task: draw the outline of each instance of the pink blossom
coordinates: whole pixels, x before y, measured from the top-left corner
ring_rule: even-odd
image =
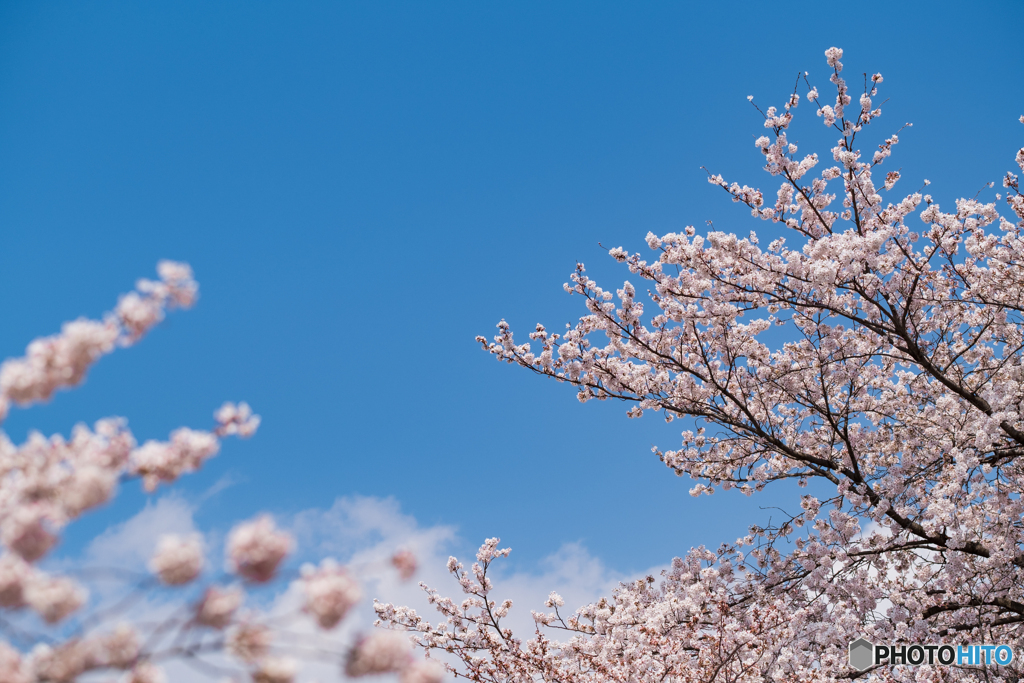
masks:
[[[249,405],[244,402],[237,405],[227,402],[215,414],[215,418],[219,425],[217,435],[237,435],[241,438],[248,438],[256,432],[261,420],[260,415],[254,415]]]
[[[846,645],[861,635],[876,642],[1015,642],[1024,610],[1024,551],[1021,459],[1024,452],[1024,199],[1014,172],[1002,176],[1006,195],[983,192],[942,205],[921,191],[892,196],[900,172],[877,173],[899,142],[892,130],[860,150],[878,116],[878,73],[865,85],[856,119],[849,118],[854,96],[841,76],[841,49],[826,51],[835,98],[825,105],[808,83],[819,116],[839,133],[834,145],[799,158],[790,134],[798,98],[786,92],[783,107],[767,107],[754,137],[773,186],[761,189],[708,172],[708,181],[769,226],[771,235],[694,229],[645,237],[653,255],[613,248],[608,254],[630,272],[621,288],[603,288],[580,264],[564,288],[584,305],[579,320],[556,334],[537,324],[523,343],[503,319],[493,340],[477,339],[497,359],[572,387],[578,401],[626,401],[630,418],[686,419],[676,442],[652,451],[673,473],[694,479],[694,496],[734,489],[748,497],[786,481],[816,492],[715,550],[699,546],[672,561],[659,577],[638,577],[570,613],[557,593],[550,594],[527,641],[513,634],[506,622],[513,602],[495,592],[493,564],[510,553],[488,538],[469,569],[453,557],[448,563],[458,600],[425,589],[440,619],[432,624],[410,608],[374,603],[380,621],[399,630],[377,631],[354,645],[344,666],[349,676],[398,672],[402,683],[439,683],[442,668],[410,657],[410,640],[459,664],[461,676],[478,681],[813,681],[849,680]],[[0,435],[0,608],[29,607],[52,625],[85,605],[86,591],[67,578],[47,575],[34,566],[73,519],[110,498],[122,476],[140,476],[149,491],[203,465],[226,435],[249,436],[259,423],[247,405],[224,404],[211,431],[177,430],[166,443],[137,444],[121,419],[75,428],[70,439],[32,433],[21,446]],[[130,682],[153,683],[163,677],[150,662],[232,652],[257,683],[284,683],[294,678],[294,664],[269,655],[275,627],[291,638],[284,617],[236,616],[243,597],[238,589],[209,588],[193,616],[106,630],[104,609],[79,619],[85,633],[52,627],[53,643],[36,646],[27,657],[0,643],[0,683],[72,681],[96,669],[133,667]],[[0,366],[0,420],[12,404],[24,406],[81,383],[98,357],[139,340],[172,308],[192,305],[198,290],[187,265],[161,261],[158,281],[141,280],[102,321],[75,320]],[[263,517],[236,527],[226,544],[230,567],[249,581],[269,581],[293,546],[292,539]],[[358,597],[358,586],[339,567],[327,562],[303,571],[304,608],[325,628],[336,626]],[[174,538],[158,547],[152,568],[169,585],[192,580],[203,568],[200,542]],[[896,680],[1017,680],[1018,669],[954,669],[880,670],[870,675]],[[392,558],[402,575],[414,572],[414,557]],[[194,629],[231,627],[227,636]],[[828,154],[835,163],[814,174]],[[1024,170],[1024,149],[1012,158]]]
[[[334,628],[345,616],[351,608],[361,597],[361,591],[357,582],[340,566],[328,559],[323,561],[318,569],[309,564],[302,568],[302,577],[300,583],[305,599],[303,610],[314,616],[320,627],[326,629]]]
[[[183,428],[174,431],[169,442],[149,441],[131,453],[131,472],[142,477],[146,491],[153,491],[160,482],[170,483],[174,481],[182,474],[195,471],[209,458],[214,456],[219,450],[219,442],[213,433]]]
[[[0,641],[0,683],[33,683],[20,652],[16,650],[5,642]]]
[[[196,535],[189,537],[184,537],[176,535],[164,535],[159,540],[156,551],[150,562],[151,570],[156,573],[162,582],[168,585],[180,585],[188,583],[197,578],[203,569],[204,561],[201,538]]]
[[[33,568],[17,555],[5,554],[0,557],[0,608],[15,609],[25,606],[24,590],[33,573]]]
[[[841,71],[842,67],[841,63],[839,61],[843,55],[843,49],[832,47],[825,51],[828,65],[834,68],[838,71]]]
[[[415,575],[418,566],[415,554],[408,550],[400,550],[393,555],[391,559],[392,564],[397,570],[402,580],[409,580]]]
[[[133,342],[139,339],[150,329],[164,318],[164,309],[177,307],[188,308],[194,304],[199,287],[192,278],[192,270],[187,264],[170,261],[160,261],[157,268],[161,281],[139,280],[135,291],[122,297],[115,311],[115,315],[126,331],[128,341]]]
[[[134,627],[126,623],[121,623],[112,631],[99,637],[97,646],[98,654],[98,660],[102,665],[114,668],[124,669],[132,665],[138,658],[141,650],[142,644],[138,633]]]
[[[37,503],[17,507],[0,521],[0,537],[5,545],[29,562],[34,562],[43,556],[59,539],[50,529],[54,512],[47,504]]]
[[[115,309],[115,315],[131,337],[136,338],[140,337],[164,318],[164,311],[161,301],[153,297],[143,296],[136,292],[131,292],[121,297]]]
[[[167,288],[167,298],[173,307],[190,308],[195,302],[199,288],[193,277],[193,272],[190,266],[186,263],[167,260],[161,260],[157,265],[157,270],[162,282]]]
[[[73,638],[53,647],[46,645],[37,645],[30,654],[29,667],[36,680],[63,683],[72,683],[81,675],[98,666],[94,643],[88,639]]]
[[[401,673],[399,679],[401,683],[441,683],[445,677],[445,670],[443,666],[437,662],[432,660],[419,660],[406,667]]]
[[[271,632],[267,627],[260,624],[248,622],[242,622],[234,627],[228,634],[227,643],[227,650],[234,656],[247,663],[256,663],[268,654],[271,644],[272,636]]]
[[[42,558],[58,540],[60,531],[79,516],[113,497],[120,477],[139,476],[148,490],[197,469],[218,451],[221,435],[252,436],[260,421],[247,404],[226,404],[218,413],[214,432],[178,428],[165,443],[149,441],[139,449],[123,418],[99,420],[92,429],[76,424],[69,439],[31,432],[23,445],[15,445],[0,431],[0,539],[5,547],[0,557],[0,609],[13,610],[28,606],[46,623],[54,626],[85,606],[89,592],[70,578],[47,574],[30,564]],[[84,632],[78,635],[66,628],[51,628],[52,638],[25,657],[0,640],[0,683],[68,682],[96,669],[132,669],[125,680],[135,683],[157,683],[164,680],[162,672],[150,662],[153,657],[175,656],[190,657],[208,646],[175,640],[196,626],[224,629],[232,623],[244,597],[239,589],[210,587],[195,609],[194,619],[171,618],[162,623],[134,626],[125,622],[109,629],[110,604],[80,619]],[[81,384],[93,363],[120,346],[132,345],[163,318],[167,309],[191,306],[198,290],[187,265],[161,261],[158,267],[160,281],[139,280],[135,291],[121,298],[114,312],[97,321],[82,319],[64,324],[59,334],[32,341],[22,358],[9,359],[0,366],[0,421],[11,406],[49,400],[55,391]],[[268,580],[291,546],[290,536],[274,530],[268,517],[241,527],[231,540],[237,572],[252,580]],[[204,567],[201,539],[170,536],[160,539],[150,567],[166,585],[179,585],[194,580]],[[254,678],[269,683],[291,681],[286,660],[264,658],[271,631],[249,622],[231,631],[230,644],[235,653],[249,658]],[[120,576],[116,568],[96,567],[81,575],[109,580]],[[113,606],[129,604],[115,599]]]
[[[890,190],[900,178],[900,173],[897,171],[892,171],[887,173],[885,181],[884,186],[886,190]]]
[[[224,588],[213,586],[207,589],[195,612],[195,622],[201,625],[222,630],[230,623],[243,601],[245,595],[239,588]]]
[[[167,683],[167,678],[163,670],[155,664],[144,660],[133,667],[124,681],[124,683]]]
[[[103,468],[91,465],[86,465],[77,469],[69,479],[63,498],[64,504],[70,515],[76,516],[87,510],[105,503],[112,497],[115,491],[118,479],[118,474],[116,470],[111,468]]]
[[[102,356],[113,351],[118,344],[129,345],[138,340],[145,332],[162,319],[164,308],[192,306],[198,287],[191,277],[191,269],[185,264],[162,262],[157,267],[162,279],[159,283],[140,279],[136,291],[122,297],[114,313],[107,315],[103,322],[83,319],[63,324],[60,334],[38,339],[30,343],[23,358],[6,360],[0,367],[0,393],[3,397],[3,413],[9,400],[19,405],[48,400],[57,389],[77,386],[84,379],[90,366]]]
[[[857,119],[848,119],[853,96],[841,76],[841,49],[825,52],[836,99],[816,109],[839,136],[827,153],[837,163],[812,177],[813,156],[797,161],[786,135],[793,122],[771,107],[764,112],[771,135],[754,134],[778,201],[765,203],[765,191],[708,172],[709,181],[770,225],[771,244],[712,228],[701,235],[691,228],[646,239],[653,255],[616,249],[611,257],[628,268],[632,280],[616,291],[603,288],[580,263],[564,289],[585,305],[578,321],[556,334],[537,324],[522,342],[503,319],[485,349],[501,361],[572,386],[577,400],[625,401],[628,416],[687,420],[678,442],[651,450],[673,473],[694,479],[693,496],[734,489],[748,497],[784,482],[821,487],[828,497],[801,496],[800,505],[715,550],[694,547],[657,576],[625,582],[605,597],[564,614],[557,594],[546,602],[552,613],[533,612],[537,631],[524,640],[504,622],[512,602],[495,594],[490,566],[506,553],[488,538],[469,571],[453,557],[448,565],[461,600],[425,589],[440,619],[433,624],[408,607],[374,603],[381,622],[416,634],[418,645],[459,661],[458,674],[474,680],[651,681],[838,681],[857,676],[847,661],[847,644],[861,636],[873,642],[1015,642],[1024,604],[1024,551],[1021,459],[1024,452],[1024,276],[1024,202],[1015,173],[1003,177],[1006,196],[974,192],[944,208],[921,191],[882,200],[898,184],[898,170],[878,177],[876,166],[888,162],[899,139],[890,130],[876,151],[857,149],[881,113],[873,100],[883,79],[876,74],[866,86]],[[984,671],[950,668],[943,680],[1017,681],[1018,672],[987,666]],[[879,668],[869,675],[895,681],[934,679],[939,669]],[[1024,170],[1024,150],[1013,159]]]
[[[27,583],[24,594],[26,603],[46,622],[52,624],[59,622],[80,608],[86,601],[88,594],[86,590],[70,579],[62,577],[35,576]]]
[[[277,657],[265,657],[258,664],[252,675],[254,683],[290,683],[295,679],[297,667],[295,661],[289,658]]]
[[[64,324],[59,335],[38,339],[29,344],[24,358],[6,360],[0,367],[0,392],[12,402],[21,405],[48,400],[58,388],[75,386],[83,380],[89,368],[98,358],[114,350],[120,331],[113,322],[102,322],[81,319]]]
[[[399,631],[376,631],[369,636],[361,638],[349,653],[345,669],[346,675],[352,677],[401,671],[411,663],[411,654],[408,637],[400,632]]]
[[[279,565],[292,550],[294,543],[292,537],[285,532],[279,531],[269,515],[261,515],[254,520],[236,526],[229,535],[227,546],[228,561],[232,571],[253,582],[262,583],[272,579]]]

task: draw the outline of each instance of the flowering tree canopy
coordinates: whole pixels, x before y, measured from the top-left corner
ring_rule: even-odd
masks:
[[[122,418],[100,420],[92,429],[79,424],[68,439],[34,433],[19,447],[0,434],[0,683],[68,683],[89,672],[121,672],[126,683],[156,683],[166,680],[161,665],[177,659],[207,680],[248,678],[256,683],[289,683],[296,678],[297,659],[335,662],[337,674],[399,673],[403,683],[439,683],[444,672],[433,662],[413,660],[407,637],[383,631],[349,644],[328,637],[361,598],[361,589],[351,571],[326,558],[319,566],[305,565],[292,582],[295,610],[263,610],[245,603],[247,590],[287,576],[281,566],[294,548],[294,539],[266,514],[237,525],[228,536],[225,551],[228,575],[209,577],[203,539],[199,536],[166,535],[159,538],[146,575],[138,575],[129,568],[74,566],[62,576],[37,566],[57,542],[61,529],[84,513],[112,499],[121,480],[136,478],[151,492],[200,467],[218,452],[221,437],[254,435],[260,420],[245,403],[228,403],[215,412],[216,427],[209,431],[178,428],[166,442],[148,441],[139,446]],[[26,406],[50,399],[58,389],[76,387],[99,358],[117,348],[135,344],[173,308],[192,306],[199,290],[188,265],[166,261],[158,265],[159,281],[141,280],[102,321],[81,319],[65,324],[59,334],[31,342],[24,357],[8,360],[0,366],[0,421],[12,406]],[[120,580],[124,589],[106,601],[89,599],[88,580]],[[391,559],[400,576],[407,579],[416,571],[416,559],[406,550]],[[149,613],[130,608],[151,597]]]
[[[841,49],[825,52],[837,95],[827,103],[802,75],[811,107],[840,137],[828,156],[800,155],[788,136],[801,96],[795,91],[782,107],[763,110],[765,132],[755,143],[778,186],[775,197],[709,173],[709,180],[769,224],[770,238],[693,230],[646,238],[654,257],[611,248],[610,254],[648,287],[649,314],[630,281],[612,293],[587,276],[581,263],[565,289],[584,298],[588,313],[562,334],[538,326],[521,345],[503,320],[493,342],[477,338],[498,359],[575,386],[580,401],[617,399],[630,402],[629,417],[656,411],[667,421],[686,419],[680,447],[654,451],[669,468],[696,480],[693,496],[734,488],[750,495],[774,482],[791,479],[827,496],[804,495],[789,518],[713,550],[701,546],[674,560],[659,581],[650,576],[620,587],[615,594],[567,615],[553,593],[531,639],[519,638],[501,624],[511,605],[496,598],[487,571],[505,553],[493,538],[482,547],[470,572],[453,558],[448,566],[467,596],[461,602],[427,591],[444,620],[434,625],[408,608],[378,604],[378,616],[394,628],[416,630],[422,647],[454,654],[452,672],[476,681],[835,681],[873,675],[882,680],[1019,680],[1022,664],[981,668],[880,666],[861,672],[847,666],[847,644],[862,636],[873,642],[1024,644],[1024,407],[1024,202],[1015,173],[1007,173],[992,201],[960,198],[949,212],[922,191],[899,193],[899,171],[883,171],[899,138],[892,133],[866,155],[858,147],[881,112],[875,102],[882,75],[866,76],[858,103],[842,75]],[[1024,170],[1024,148],[1015,161]]]

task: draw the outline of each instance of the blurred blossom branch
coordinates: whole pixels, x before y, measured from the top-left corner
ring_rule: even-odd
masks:
[[[293,538],[266,514],[236,525],[226,540],[227,575],[203,581],[207,570],[203,536],[165,535],[159,538],[146,575],[119,567],[72,567],[65,575],[45,571],[38,566],[57,543],[64,528],[82,514],[110,500],[124,481],[137,478],[148,493],[198,469],[219,451],[221,439],[230,436],[251,437],[261,422],[246,403],[225,403],[215,414],[210,430],[176,429],[166,441],[137,442],[123,418],[102,419],[91,428],[77,424],[69,439],[32,432],[24,444],[16,445],[0,432],[0,663],[0,683],[70,682],[89,672],[120,672],[126,683],[155,683],[165,680],[162,664],[176,659],[209,676],[247,677],[257,683],[288,683],[296,679],[298,659],[336,662],[339,677],[344,668],[352,675],[393,671],[416,683],[438,683],[442,670],[434,664],[414,661],[406,638],[392,634],[375,634],[344,647],[327,633],[337,628],[361,596],[360,586],[349,570],[326,558],[319,566],[307,565],[290,582],[302,597],[302,607],[289,614],[268,613],[245,604],[249,589],[287,578],[281,566],[296,547]],[[159,281],[142,280],[100,321],[81,319],[64,324],[60,333],[31,342],[23,356],[0,364],[0,422],[12,408],[50,400],[58,390],[79,386],[100,357],[141,340],[171,309],[192,307],[199,291],[188,264],[164,261],[158,265]],[[124,586],[119,596],[107,604],[91,600],[88,585],[98,581]],[[416,570],[415,557],[403,550],[391,562],[405,580]],[[132,621],[132,607],[145,600],[156,600],[158,616]],[[25,613],[35,613],[38,628]]]

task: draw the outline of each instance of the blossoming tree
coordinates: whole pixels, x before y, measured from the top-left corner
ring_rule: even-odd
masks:
[[[516,636],[501,623],[512,605],[496,596],[488,575],[492,562],[508,552],[489,539],[469,572],[453,558],[448,566],[466,597],[458,602],[426,589],[443,620],[433,624],[408,608],[378,604],[378,615],[392,628],[414,630],[425,649],[450,653],[453,672],[476,681],[835,681],[874,675],[880,680],[1018,680],[1024,667],[876,667],[860,673],[847,665],[847,644],[862,636],[878,642],[1024,644],[1024,408],[1024,202],[1016,175],[1007,172],[992,202],[961,198],[946,212],[927,193],[898,193],[899,170],[883,171],[899,138],[892,133],[865,155],[859,147],[881,111],[874,103],[882,75],[866,76],[858,103],[842,74],[841,49],[825,52],[837,95],[827,102],[803,75],[810,107],[840,137],[828,155],[801,155],[788,137],[801,95],[763,111],[765,132],[755,143],[778,186],[774,196],[709,173],[709,181],[768,224],[760,237],[686,230],[647,238],[653,258],[615,248],[609,253],[646,286],[650,312],[630,281],[614,292],[601,287],[579,266],[565,290],[582,298],[589,312],[560,335],[540,325],[520,344],[503,320],[493,342],[478,338],[497,359],[574,386],[580,401],[616,399],[630,403],[629,417],[658,412],[668,422],[684,418],[681,446],[654,452],[672,471],[695,479],[694,496],[735,488],[749,495],[785,479],[831,492],[822,498],[804,494],[788,519],[712,550],[702,546],[675,560],[659,581],[650,576],[620,587],[612,596],[565,614],[561,597],[552,594],[531,638]],[[1024,170],[1024,148],[1015,161]]]
[[[226,404],[216,412],[212,430],[177,429],[166,442],[148,441],[139,446],[122,418],[100,420],[93,428],[77,425],[69,438],[32,433],[23,445],[15,445],[0,431],[0,683],[70,683],[84,674],[122,671],[127,683],[156,683],[165,680],[162,664],[179,659],[210,680],[245,677],[259,683],[290,683],[296,676],[296,659],[334,661],[351,676],[389,672],[400,674],[403,683],[439,683],[443,673],[437,664],[412,659],[407,636],[381,631],[350,644],[326,637],[348,614],[362,593],[353,573],[329,559],[304,567],[294,581],[302,602],[296,614],[269,613],[245,604],[247,589],[282,579],[282,563],[293,550],[294,540],[266,514],[236,526],[228,536],[225,551],[230,574],[223,582],[207,576],[203,538],[168,535],[160,538],[150,564],[151,576],[136,576],[126,569],[100,578],[124,579],[124,593],[110,605],[91,600],[86,585],[98,568],[74,566],[67,576],[47,572],[38,565],[57,542],[61,529],[87,511],[111,499],[122,480],[137,479],[151,492],[198,468],[218,452],[220,438],[232,435],[250,437],[261,421],[246,404]],[[141,280],[102,321],[81,319],[65,324],[59,334],[31,342],[24,357],[5,361],[0,368],[0,422],[12,406],[26,407],[51,398],[59,390],[79,385],[94,362],[119,347],[133,345],[162,320],[167,309],[191,307],[199,290],[188,265],[166,261],[158,265],[159,281]],[[144,596],[156,597],[159,609],[134,621],[129,605]],[[415,558],[406,551],[394,555],[393,564],[404,579],[416,571]],[[297,640],[293,630],[303,618],[310,627]]]

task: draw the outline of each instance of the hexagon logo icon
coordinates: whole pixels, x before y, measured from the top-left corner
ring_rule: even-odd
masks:
[[[873,663],[873,657],[874,645],[862,637],[849,644],[849,663],[851,667],[859,671],[863,671],[871,667]]]

